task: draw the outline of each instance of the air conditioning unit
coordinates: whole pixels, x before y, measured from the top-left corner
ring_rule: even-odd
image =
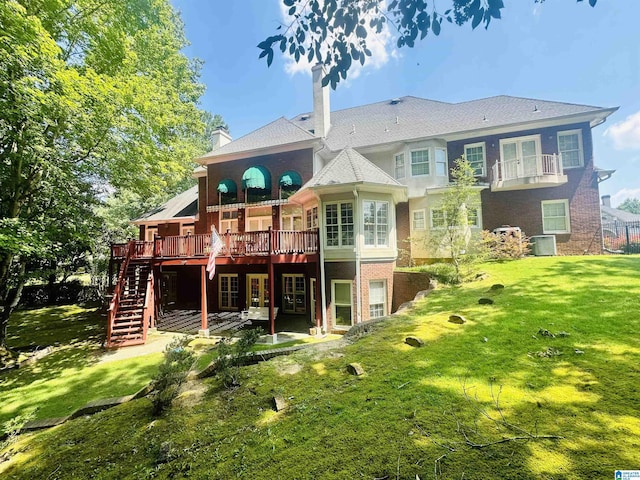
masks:
[[[556,239],[555,235],[539,235],[530,237],[531,251],[534,256],[553,256],[557,255],[556,246]]]

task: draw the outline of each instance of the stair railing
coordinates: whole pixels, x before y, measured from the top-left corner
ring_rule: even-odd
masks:
[[[152,326],[148,320],[149,315],[151,315],[152,322],[155,310],[154,297],[154,281],[153,270],[150,270],[147,278],[147,282],[145,294],[145,298],[144,302],[142,319],[143,329],[143,340],[146,342],[148,330],[149,327]]]
[[[112,298],[109,306],[107,320],[107,347],[112,347],[112,331],[117,311],[119,307],[121,293],[124,291],[126,282],[126,274],[130,260],[134,253],[136,245],[136,241],[129,241],[127,248],[126,253],[119,272],[118,281],[115,286]]]

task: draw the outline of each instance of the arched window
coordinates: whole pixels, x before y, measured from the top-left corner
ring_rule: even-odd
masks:
[[[229,179],[221,180],[218,185],[217,190],[219,194],[219,204],[224,205],[238,202],[237,201],[237,185],[233,180]]]
[[[283,173],[280,177],[279,181],[280,197],[284,199],[290,196],[298,190],[299,190],[302,185],[302,180],[300,175],[294,171],[290,170]]]
[[[245,201],[248,203],[257,202],[271,199],[271,176],[268,170],[262,166],[254,166],[245,171],[242,177],[242,188],[245,193]]]

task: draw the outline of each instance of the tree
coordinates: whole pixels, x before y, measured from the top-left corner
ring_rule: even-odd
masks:
[[[276,28],[284,32],[269,37],[258,44],[261,58],[266,58],[267,64],[271,65],[274,55],[274,49],[278,49],[283,53],[287,52],[298,62],[305,57],[309,62],[325,64],[328,71],[323,80],[323,85],[331,84],[334,89],[339,82],[347,78],[347,74],[354,61],[364,65],[371,52],[368,47],[369,35],[379,34],[386,28],[394,27],[397,33],[397,48],[413,47],[418,39],[423,40],[430,32],[438,37],[445,21],[460,26],[470,23],[473,29],[482,24],[487,29],[493,19],[501,19],[501,11],[505,8],[503,0],[450,0],[450,8],[442,11],[435,7],[445,3],[432,0],[391,0],[387,6],[380,0],[282,0],[293,20],[289,25],[282,25]],[[598,0],[587,0],[593,8]],[[533,0],[542,4],[545,0]]]
[[[473,263],[477,258],[475,250],[481,247],[479,239],[473,237],[470,226],[476,223],[480,201],[479,189],[475,187],[476,181],[473,168],[469,162],[462,157],[454,161],[454,168],[449,172],[452,182],[444,193],[440,205],[432,210],[432,221],[433,225],[427,241],[431,251],[445,255],[451,260],[455,270],[455,283],[460,283],[463,278],[463,265]]]
[[[640,214],[640,199],[633,198],[627,198],[619,205],[618,209],[626,211],[632,213],[636,214]]]
[[[0,347],[5,346],[8,318],[17,304],[29,265],[65,255],[76,256],[96,230],[93,209],[105,192],[127,190],[144,197],[170,191],[191,173],[193,166],[191,159],[209,149],[209,141],[204,136],[206,117],[196,106],[204,88],[198,81],[199,63],[188,59],[180,51],[186,45],[181,22],[167,0],[6,0],[0,3],[0,189]],[[63,252],[73,242],[76,251]]]

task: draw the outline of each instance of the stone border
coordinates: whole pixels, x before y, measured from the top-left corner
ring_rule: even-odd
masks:
[[[81,416],[92,415],[99,412],[148,395],[153,389],[153,384],[149,383],[133,395],[109,398],[92,401],[76,410],[68,416],[29,421],[19,430],[20,434],[30,431],[34,431],[49,428],[60,425],[70,420]],[[245,357],[243,364],[247,365],[256,364],[280,356],[284,356],[322,344],[328,345],[341,343],[342,339],[331,341],[297,345],[254,352],[249,352]],[[428,296],[435,288],[431,288],[417,293],[413,301],[403,303],[394,314],[353,325],[345,334],[344,338],[351,338],[369,333],[374,326],[395,316],[403,314],[414,307],[416,302]],[[195,379],[202,379],[212,376],[216,370],[216,362],[213,361],[201,371],[191,373],[189,377]],[[39,359],[53,351],[52,347],[48,347],[41,352],[49,351],[40,355]]]

